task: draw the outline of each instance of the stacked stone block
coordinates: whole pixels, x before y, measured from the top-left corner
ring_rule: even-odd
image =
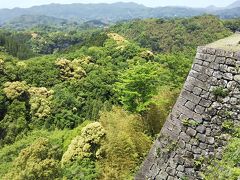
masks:
[[[149,180],[153,179],[160,180],[194,179],[202,179],[201,175],[201,171],[209,164],[209,160],[214,157],[220,159],[224,148],[227,144],[229,137],[228,133],[229,129],[224,129],[224,122],[232,123],[233,126],[238,125],[240,120],[240,53],[205,47],[199,47],[197,51],[196,57],[191,70],[180,95],[172,111],[164,125],[148,156],[136,176],[136,180]]]

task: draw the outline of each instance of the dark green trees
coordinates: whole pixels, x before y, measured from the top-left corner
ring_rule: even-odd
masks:
[[[21,59],[27,59],[34,56],[35,55],[28,45],[27,46],[27,41],[32,37],[27,34],[23,33],[10,33],[6,31],[1,30],[0,33],[0,47],[2,46],[10,54]]]
[[[6,115],[5,116],[1,122],[0,120],[0,133],[1,131],[0,145],[13,143],[18,136],[27,132],[28,130],[28,124],[26,114],[26,109],[25,102],[22,102],[16,99],[8,106]]]

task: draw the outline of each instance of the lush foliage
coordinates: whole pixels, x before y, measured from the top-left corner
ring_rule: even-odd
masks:
[[[19,155],[14,161],[14,166],[12,170],[2,178],[5,179],[52,179],[58,177],[60,173],[59,164],[59,158],[61,155],[61,150],[59,153],[59,148],[57,147],[52,147],[52,146],[47,139],[45,139],[41,138],[28,147],[22,150]]]
[[[11,54],[12,55],[17,57],[21,59],[26,59],[34,56],[35,55],[33,51],[29,48],[29,44],[27,44],[27,42],[30,38],[29,34],[23,33],[22,32],[18,33],[9,33],[11,32],[1,30],[0,33],[0,47],[1,51],[5,51]]]
[[[168,20],[156,19],[140,20],[119,24],[106,30],[63,29],[58,27],[32,27],[21,32],[7,31],[0,31],[0,164],[0,177],[15,179],[82,179],[86,180],[101,179],[131,179],[146,155],[156,134],[160,131],[163,124],[173,105],[190,68],[196,46],[204,44],[231,34],[229,30],[223,26],[222,21],[212,16],[203,16],[187,19],[176,19]],[[28,50],[18,48],[20,46]],[[24,52],[24,56],[19,55]]]
[[[223,156],[221,160],[215,159],[212,163],[212,165],[208,166],[206,171],[204,175],[204,178],[207,180],[216,179],[223,180],[227,179],[232,180],[237,180],[240,176],[240,169],[239,165],[240,159],[240,127],[236,128],[230,127],[233,128],[233,136],[229,142],[229,143],[223,154]]]
[[[152,103],[151,99],[154,94],[156,94],[157,89],[159,84],[164,85],[168,83],[169,72],[157,63],[149,62],[147,63],[139,64],[135,64],[132,66],[130,68],[120,75],[120,81],[116,83],[116,90],[119,95],[121,102],[126,109],[132,112],[143,112]]]
[[[206,15],[187,19],[174,19],[170,20],[160,19],[155,19],[139,20],[122,23],[118,24],[111,29],[128,38],[138,42],[144,47],[152,48],[153,51],[162,52],[177,52],[194,48],[194,49],[199,45],[204,45],[213,41],[224,37],[230,34],[229,30],[224,27],[223,22],[214,16]]]
[[[145,129],[142,118],[136,115],[132,115],[125,111],[119,108],[115,108],[110,112],[103,112],[99,120],[106,132],[106,140],[103,144],[103,149],[105,152],[105,156],[99,161],[99,165],[101,172],[101,179],[130,179],[136,169],[140,164],[143,160],[147,152],[151,145],[151,139],[144,133]]]
[[[224,22],[224,26],[234,32],[239,32],[240,28],[240,20],[238,19],[231,19],[229,20],[225,20]]]

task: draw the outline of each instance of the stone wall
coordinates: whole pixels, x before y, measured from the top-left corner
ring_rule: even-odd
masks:
[[[191,70],[180,95],[159,136],[155,142],[140,170],[137,174],[135,180],[141,180],[154,179],[158,180],[163,179],[171,180],[180,179],[201,179],[200,172],[208,164],[207,160],[214,157],[221,159],[222,150],[227,144],[228,137],[224,124],[233,125],[239,123],[240,119],[240,53],[205,47],[199,47],[197,51],[196,57]]]

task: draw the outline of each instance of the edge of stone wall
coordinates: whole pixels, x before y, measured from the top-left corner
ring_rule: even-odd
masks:
[[[211,151],[213,141],[215,136],[211,135],[205,135],[206,127],[212,126],[207,122],[211,121],[208,112],[208,108],[214,104],[215,100],[211,92],[216,80],[221,86],[221,83],[233,83],[235,76],[240,73],[229,73],[228,70],[221,70],[222,67],[228,68],[232,67],[234,71],[235,61],[240,67],[240,51],[234,52],[222,49],[206,47],[207,46],[199,46],[190,71],[180,94],[159,135],[155,141],[149,153],[135,177],[136,180],[155,179],[178,179],[182,176],[186,175],[191,179],[201,179],[198,172],[192,168],[193,164],[188,158],[184,159],[177,155],[181,153],[178,146],[183,146],[182,151],[191,153],[197,157],[199,153],[205,151],[194,145],[189,151],[185,150],[188,142],[192,141],[193,137],[200,136],[197,138],[207,138],[204,142],[200,142],[200,144],[206,146],[207,152],[206,151],[207,156],[216,153]],[[182,122],[185,119],[192,119],[200,124],[195,128],[185,128]],[[226,141],[222,141],[224,145],[226,145]],[[196,158],[193,155],[192,158]]]

